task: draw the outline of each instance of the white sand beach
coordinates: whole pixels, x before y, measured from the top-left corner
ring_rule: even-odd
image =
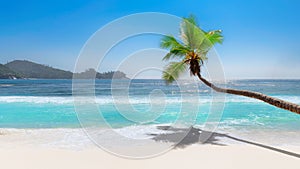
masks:
[[[25,146],[18,147],[17,149],[0,149],[1,168],[10,169],[75,169],[96,169],[100,168],[113,169],[127,168],[134,169],[154,169],[152,168],[159,169],[171,168],[175,169],[190,168],[237,169],[255,169],[265,168],[280,169],[285,168],[294,169],[298,169],[300,164],[300,160],[296,158],[252,146],[240,145],[223,146],[225,147],[207,145],[203,146],[195,145],[185,149],[173,150],[161,156],[149,159],[139,160],[133,160],[117,157],[101,150],[97,148],[93,149],[77,151],[56,149],[34,148],[29,148]]]
[[[0,140],[0,150],[1,168],[10,169],[88,169],[99,169],[97,168],[114,169],[126,168],[133,169],[160,169],[171,168],[175,169],[190,168],[228,169],[255,169],[266,168],[279,169],[285,168],[294,169],[298,169],[300,164],[299,157],[276,151],[260,146],[243,143],[237,144],[218,145],[206,144],[192,144],[185,147],[177,148],[159,156],[147,159],[135,160],[131,159],[121,158],[106,152],[94,145],[81,145],[79,149],[73,147],[68,145],[66,140],[62,141],[67,136],[60,133],[59,131],[55,137],[49,133],[50,130],[40,130],[38,135],[34,132],[30,130],[5,130],[1,131]],[[300,146],[284,146],[282,147],[273,147],[290,152],[300,152]],[[75,137],[69,135],[67,140],[75,142]],[[81,140],[81,143],[89,144],[87,140]],[[69,133],[74,133],[74,130]],[[51,137],[56,139],[51,139]],[[60,142],[56,140],[61,140]]]

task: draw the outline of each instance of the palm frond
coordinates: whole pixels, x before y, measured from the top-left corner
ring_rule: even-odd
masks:
[[[161,48],[168,49],[180,46],[182,46],[182,45],[181,43],[177,41],[175,37],[170,35],[167,35],[163,37],[161,41],[160,46]]]
[[[170,64],[166,66],[164,71],[163,72],[162,78],[164,79],[167,84],[169,84],[176,80],[177,79],[178,79],[181,74],[186,70],[186,66],[185,62],[170,62]]]
[[[196,26],[198,26],[197,19],[197,17],[195,15],[191,14],[190,13],[189,17],[185,18],[184,16],[183,19],[188,21],[190,23]]]
[[[170,50],[168,54],[164,55],[166,56],[162,58],[164,59],[162,60],[167,61],[171,59],[182,59],[186,54],[187,53],[190,51],[184,48],[178,47],[179,48],[174,48]]]
[[[194,17],[191,16],[187,18],[184,18],[180,26],[180,34],[182,39],[186,46],[187,46],[193,50],[199,48],[199,47],[204,39],[205,39],[205,35],[204,33],[199,27],[196,22]]]
[[[207,56],[208,50],[198,49],[194,52],[199,56],[199,60],[200,58],[203,62],[204,61],[208,59]]]
[[[223,40],[222,31],[220,30],[216,30],[214,31],[209,31],[209,32],[205,34],[207,39],[211,42],[212,46],[213,45],[217,43],[222,44]]]
[[[217,31],[213,31],[205,32],[205,38],[202,42],[201,44],[196,51],[196,53],[200,56],[206,56],[206,55],[211,48],[217,43],[220,43],[220,45],[223,41],[223,36],[221,35],[221,31],[219,30],[215,30]],[[205,60],[204,58],[203,60]]]
[[[161,44],[160,44],[162,48],[169,50],[169,53],[162,59],[164,60],[177,59],[181,59],[181,62],[172,62],[164,68],[163,77],[167,84],[171,83],[178,78],[179,78],[180,74],[186,70],[188,64],[190,71],[191,75],[197,75],[201,72],[201,67],[207,59],[207,54],[214,44],[220,43],[220,45],[223,41],[222,31],[218,30],[206,32],[202,30],[199,26],[196,21],[196,17],[192,15],[188,17],[183,19],[180,26],[180,35],[182,39],[182,43],[178,41],[172,36],[165,36],[162,40]]]
[[[170,49],[170,52],[162,59],[164,60],[168,60],[174,58],[182,58],[187,53],[191,50],[189,49],[179,42],[172,36],[165,36],[162,38],[161,45],[160,43],[161,48]]]

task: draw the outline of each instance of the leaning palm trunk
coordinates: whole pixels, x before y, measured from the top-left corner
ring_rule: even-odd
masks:
[[[300,114],[300,105],[299,105],[289,102],[276,98],[265,95],[261,93],[251,91],[241,90],[232,89],[222,88],[216,86],[202,77],[200,74],[201,73],[197,73],[198,78],[206,85],[208,86],[217,92],[227,93],[230,94],[239,95],[247,97],[254,98],[260,100],[277,107],[283,109],[288,110],[297,114]]]

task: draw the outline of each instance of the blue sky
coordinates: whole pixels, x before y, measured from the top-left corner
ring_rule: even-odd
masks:
[[[180,17],[192,14],[196,15],[202,28],[206,30],[211,29],[222,29],[225,40],[223,44],[216,47],[223,64],[227,78],[300,78],[300,41],[300,0],[275,0],[271,1],[251,0],[208,0],[171,0],[167,1],[149,0],[110,0],[102,1],[74,0],[70,1],[58,0],[36,0],[18,1],[0,1],[0,62],[4,63],[17,59],[25,59],[69,70],[73,70],[76,59],[82,47],[91,35],[100,28],[111,21],[123,16],[139,12],[160,12],[172,14]],[[147,38],[139,39],[139,43],[148,45]],[[111,67],[107,66],[100,70],[106,71],[114,68],[112,63]],[[110,56],[114,57],[124,57],[122,56]],[[156,46],[152,43],[151,47]]]

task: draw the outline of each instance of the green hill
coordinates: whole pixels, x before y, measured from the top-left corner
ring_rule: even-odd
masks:
[[[25,78],[29,78],[48,79],[71,79],[73,74],[72,72],[58,69],[47,66],[24,60],[23,61],[19,60],[16,60],[5,64],[5,66],[21,75]]]
[[[16,60],[3,65],[0,64],[0,79],[6,79],[25,78],[46,79],[72,79],[73,75],[73,73],[69,71],[67,71],[36,63],[24,60]],[[89,69],[85,71],[80,73],[76,73],[76,77],[78,78],[87,79],[91,79],[95,77],[95,75],[97,79],[113,79],[111,78],[120,79],[128,79],[125,73],[119,71],[115,72],[112,71],[108,72],[100,73],[93,69]]]
[[[13,71],[7,67],[1,64],[0,65],[0,79],[11,79],[22,78],[20,77],[22,76],[17,73]]]
[[[119,71],[113,72],[113,71],[101,73],[97,72],[96,70],[91,68],[92,69],[89,69],[85,71],[80,73],[76,73],[75,75],[77,75],[74,77],[84,79],[94,79],[92,78],[101,79],[113,79],[111,78],[118,79],[129,79],[127,78],[125,73]]]

